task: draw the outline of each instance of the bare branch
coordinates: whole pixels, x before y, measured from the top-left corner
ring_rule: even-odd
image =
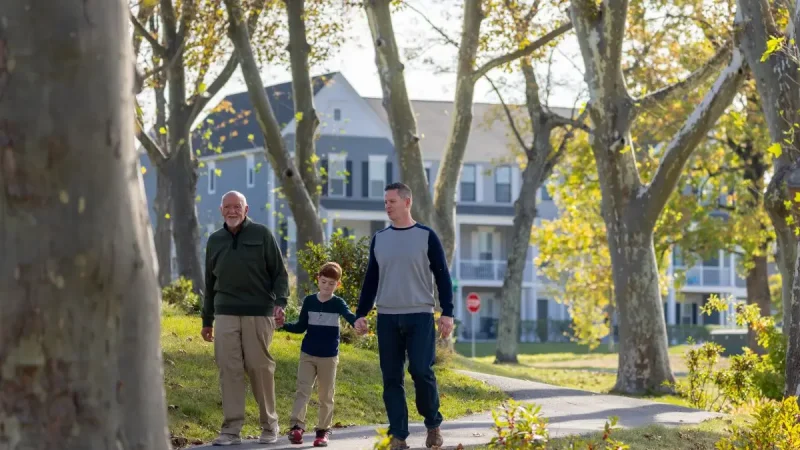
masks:
[[[721,47],[717,53],[698,69],[693,72],[684,79],[673,84],[665,87],[645,96],[637,101],[639,110],[642,111],[649,111],[671,98],[683,96],[696,88],[699,84],[718,71],[721,66],[729,59],[732,51],[732,45],[728,44]]]
[[[188,31],[192,24],[196,12],[194,0],[183,0],[181,11],[181,18],[176,40],[179,46],[183,46],[188,36]]]
[[[239,63],[238,53],[234,50],[223,69],[213,82],[208,87],[204,93],[194,96],[189,103],[191,107],[192,112],[189,118],[189,123],[192,123],[197,116],[214,96],[222,89],[229,80],[235,71]]]
[[[635,210],[644,208],[646,221],[653,225],[661,213],[676,185],[685,164],[692,152],[699,142],[706,134],[709,128],[713,126],[724,111],[730,104],[736,94],[744,79],[746,69],[741,52],[737,49],[733,53],[730,63],[720,74],[712,87],[681,128],[667,146],[662,160],[650,184],[642,190],[636,200],[640,205],[632,205],[631,214]]]
[[[135,101],[135,107],[136,113],[135,118],[136,136],[139,141],[146,150],[151,161],[157,166],[159,166],[168,160],[168,156],[158,144],[145,132],[142,120],[142,110],[137,101]]]
[[[132,13],[129,14],[131,23],[132,23],[137,33],[138,34],[146,39],[155,53],[156,53],[160,56],[166,56],[166,50],[158,41]]]
[[[475,81],[486,74],[492,69],[529,55],[550,42],[572,29],[572,22],[567,23],[546,34],[532,43],[516,51],[500,56],[489,61],[476,70],[473,76]]]
[[[550,112],[549,114],[549,118],[554,124],[554,126],[563,127],[567,127],[576,128],[581,130],[592,135],[593,131],[586,123],[584,119],[586,114],[586,109],[581,114],[579,119],[574,119],[566,117]]]
[[[574,135],[576,129],[581,129],[585,131],[591,132],[591,129],[586,126],[585,123],[586,118],[590,109],[587,105],[578,117],[578,118],[573,121],[574,125],[569,128],[565,134],[559,147],[547,160],[545,164],[545,173],[547,177],[552,172],[554,168],[563,157],[566,152],[566,146],[569,141]],[[554,113],[549,113],[551,118],[557,117]]]
[[[526,154],[530,154],[531,150],[531,146],[526,145],[524,140],[516,125],[514,118],[509,106],[506,104],[500,91],[491,78],[484,76],[484,77],[490,84],[493,89],[497,95],[500,101],[508,120],[514,134],[519,144],[525,152]]]
[[[407,1],[403,6],[407,7],[421,16],[424,21],[445,40],[448,44],[452,45],[457,48],[459,47],[459,44],[453,39],[440,27],[436,25],[421,11],[409,3]]]

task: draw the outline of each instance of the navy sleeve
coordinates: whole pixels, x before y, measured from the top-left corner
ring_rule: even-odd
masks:
[[[356,313],[357,318],[366,317],[372,309],[374,305],[378,287],[379,277],[379,269],[377,261],[374,254],[375,241],[377,236],[377,233],[372,239],[370,246],[369,258],[368,265],[361,291],[358,305]]]
[[[303,303],[299,317],[297,322],[293,323],[284,322],[283,329],[286,331],[292,333],[300,334],[306,331],[308,326],[308,321],[307,298]]]
[[[339,298],[339,314],[353,327],[356,320],[356,316],[350,309],[344,299]]]
[[[454,308],[453,301],[453,293],[451,276],[447,264],[446,256],[440,240],[434,231],[429,230],[428,247],[428,258],[430,262],[430,266],[438,289],[440,305],[442,309],[442,315],[452,317]]]

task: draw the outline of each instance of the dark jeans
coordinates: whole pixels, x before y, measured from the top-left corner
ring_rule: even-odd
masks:
[[[379,348],[379,355],[384,387],[383,397],[389,421],[389,434],[399,439],[406,439],[409,434],[408,425],[408,409],[406,401],[404,385],[404,367],[407,352],[409,358],[409,371],[415,386],[417,411],[424,419],[425,426],[429,429],[438,427],[443,419],[439,409],[439,399],[437,383],[433,367],[435,356],[435,338],[434,317],[431,313],[398,314],[378,314],[377,323],[377,333]]]

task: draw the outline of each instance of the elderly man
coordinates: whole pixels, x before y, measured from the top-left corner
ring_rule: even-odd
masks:
[[[385,208],[392,225],[374,235],[371,242],[368,266],[356,314],[358,318],[355,325],[359,333],[367,332],[366,317],[377,301],[377,331],[380,365],[383,376],[383,397],[389,421],[390,446],[392,450],[407,449],[406,440],[409,434],[407,406],[404,387],[404,368],[406,353],[409,359],[409,369],[416,391],[416,407],[427,429],[426,444],[428,448],[441,446],[443,442],[439,427],[443,419],[439,409],[439,398],[437,382],[433,367],[435,357],[434,288],[438,289],[442,314],[439,320],[439,330],[443,337],[449,336],[453,328],[453,313],[452,284],[443,247],[436,233],[429,228],[414,221],[411,215],[412,194],[410,188],[402,183],[392,183],[385,188]]]
[[[285,318],[283,308],[287,305],[288,289],[288,274],[277,242],[272,232],[264,225],[254,222],[247,216],[249,210],[245,196],[232,190],[223,196],[220,209],[225,225],[210,236],[207,243],[205,268],[206,290],[202,314],[202,337],[209,342],[214,342],[215,359],[219,369],[224,419],[219,437],[212,444],[221,446],[241,444],[240,436],[245,414],[245,372],[247,373],[259,408],[262,433],[258,443],[275,443],[279,434],[274,385],[275,362],[269,351],[275,329],[281,327]],[[216,332],[212,327],[216,319]]]

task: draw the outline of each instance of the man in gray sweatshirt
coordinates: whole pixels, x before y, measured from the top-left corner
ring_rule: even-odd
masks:
[[[442,244],[435,232],[429,228],[414,221],[411,215],[412,196],[410,188],[402,183],[392,183],[385,188],[385,208],[392,225],[375,234],[371,242],[368,266],[356,314],[356,329],[363,334],[368,328],[365,318],[377,302],[377,331],[380,364],[384,387],[383,397],[389,421],[389,433],[392,437],[390,446],[392,450],[407,449],[406,440],[408,436],[408,410],[405,397],[404,380],[405,355],[409,356],[409,369],[416,391],[416,406],[427,428],[426,447],[440,446],[444,443],[439,428],[443,419],[439,409],[439,398],[437,382],[433,369],[436,343],[434,320],[434,288],[438,289],[442,314],[439,320],[439,330],[443,337],[448,337],[453,330],[453,295],[451,278]]]

